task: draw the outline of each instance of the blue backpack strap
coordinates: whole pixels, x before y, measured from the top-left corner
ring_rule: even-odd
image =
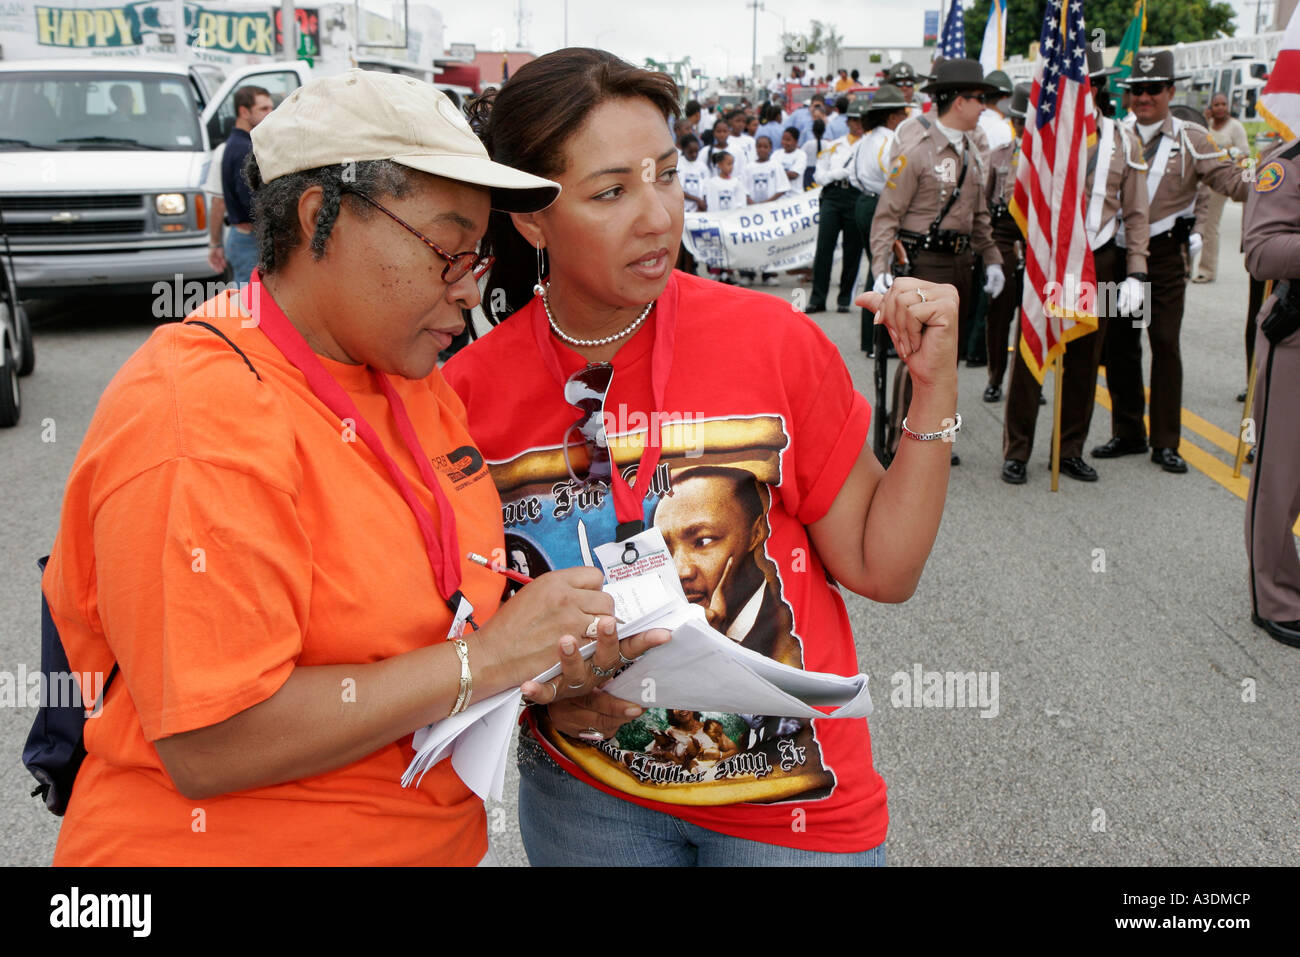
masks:
[[[72,671],[46,599],[42,590],[41,669],[44,685],[44,693],[23,750],[22,761],[39,783],[31,795],[41,796],[50,812],[61,816],[66,811],[77,773],[85,757],[84,730],[87,713],[84,701],[52,701],[52,691],[72,687]],[[115,661],[98,698],[89,713],[100,713],[109,689],[119,669]],[[49,555],[36,562],[43,572]]]
[[[51,689],[67,689],[73,682],[71,666],[42,589],[41,668],[46,693],[40,704],[23,750],[22,761],[39,783],[31,795],[41,796],[50,812],[61,816],[66,812],[77,774],[86,756],[84,731],[87,714],[84,700],[65,702],[51,700]],[[250,371],[261,381],[260,375],[244,352],[220,330],[207,322],[195,320],[188,324],[201,326],[218,336],[240,356]],[[90,714],[99,714],[120,667],[115,660],[98,699],[89,710]],[[43,574],[49,556],[45,556],[36,562]]]

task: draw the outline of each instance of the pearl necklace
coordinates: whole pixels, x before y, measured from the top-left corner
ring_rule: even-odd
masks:
[[[647,305],[640,315],[629,325],[621,331],[612,335],[599,339],[586,340],[573,337],[568,335],[559,328],[549,306],[547,295],[547,288],[538,284],[533,290],[541,296],[544,309],[550,326],[557,336],[571,345],[586,348],[593,348],[609,344],[629,335],[645,320],[654,305],[653,301]]]

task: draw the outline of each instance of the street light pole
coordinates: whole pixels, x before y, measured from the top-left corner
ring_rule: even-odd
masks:
[[[753,36],[751,70],[751,80],[757,89],[758,81],[757,54],[757,13],[759,9],[764,9],[764,4],[758,0],[752,0],[745,5],[753,8]]]

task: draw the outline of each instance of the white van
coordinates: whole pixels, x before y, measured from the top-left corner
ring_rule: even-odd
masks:
[[[214,91],[212,73],[166,60],[59,59],[0,62],[0,229],[8,235],[17,286],[24,298],[102,291],[148,291],[160,280],[209,278],[207,204],[202,190],[213,148],[226,139],[234,123],[233,93],[247,83],[267,89],[275,102],[310,78],[310,67],[300,62],[264,63],[232,71]]]

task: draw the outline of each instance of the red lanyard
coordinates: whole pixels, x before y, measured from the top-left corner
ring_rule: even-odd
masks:
[[[676,290],[672,278],[655,305],[655,337],[652,354],[651,380],[654,409],[649,420],[646,443],[636,474],[636,489],[630,485],[617,467],[611,468],[611,482],[616,514],[619,524],[617,540],[622,540],[644,529],[643,500],[652,483],[652,477],[661,456],[662,411],[664,407],[666,389],[672,366],[675,331],[675,317],[671,306],[664,308],[670,287]],[[562,368],[541,302],[534,301],[532,318],[535,337],[544,362],[562,390],[568,378]]]
[[[240,298],[260,329],[292,365],[302,373],[312,391],[341,420],[350,419],[356,423],[356,432],[386,468],[411,511],[422,534],[439,593],[452,607],[462,580],[455,514],[420,443],[402,399],[384,373],[373,370],[386,397],[404,443],[416,462],[422,479],[433,495],[442,520],[440,531],[435,525],[433,517],[419,500],[410,482],[383,446],[383,442],[344,389],[329,373],[262,284],[259,272],[254,269],[250,283],[243,288]]]

